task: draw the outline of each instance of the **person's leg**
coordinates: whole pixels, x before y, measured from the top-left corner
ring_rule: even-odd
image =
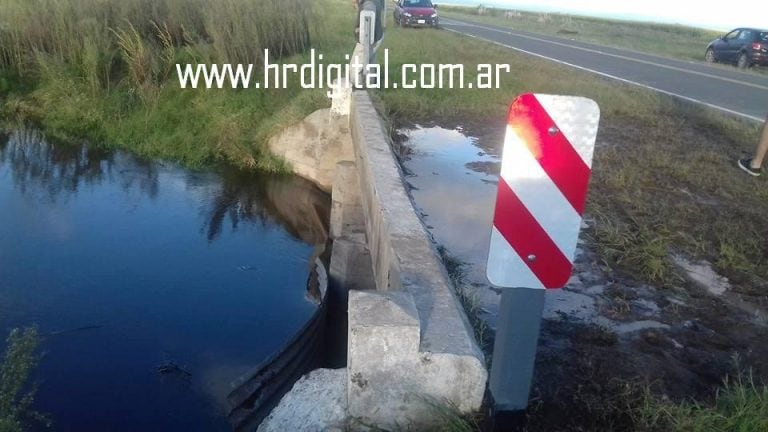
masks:
[[[738,166],[747,173],[753,176],[760,176],[763,163],[765,158],[768,153],[768,116],[764,122],[761,134],[756,150],[755,155],[752,157],[743,158],[738,160]]]
[[[760,140],[759,140],[755,155],[751,162],[751,167],[754,169],[759,169],[762,167],[766,154],[768,154],[768,117],[764,123],[762,131]]]

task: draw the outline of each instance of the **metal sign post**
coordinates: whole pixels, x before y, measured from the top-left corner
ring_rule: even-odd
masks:
[[[494,403],[496,411],[517,411],[526,409],[528,401],[533,373],[541,319],[544,303],[544,289],[507,289],[502,292],[498,324],[494,346],[490,376],[490,389],[494,399]]]
[[[487,278],[494,285],[503,288],[490,380],[490,388],[498,411],[517,411],[526,409],[529,395],[546,289],[563,288],[570,277],[585,204],[600,110],[594,101],[578,97],[524,94],[510,105],[487,268]]]

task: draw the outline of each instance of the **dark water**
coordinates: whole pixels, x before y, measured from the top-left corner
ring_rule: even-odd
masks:
[[[0,330],[5,336],[12,327],[36,325],[45,337],[42,347],[45,354],[35,376],[39,388],[34,408],[51,415],[56,430],[136,431],[141,430],[227,430],[224,400],[231,381],[280,348],[309,318],[316,306],[308,299],[306,289],[310,266],[324,241],[329,199],[310,184],[297,178],[259,178],[192,172],[170,165],[139,160],[129,155],[46,143],[34,132],[24,131],[0,138]],[[159,373],[158,366],[175,364],[166,375]]]

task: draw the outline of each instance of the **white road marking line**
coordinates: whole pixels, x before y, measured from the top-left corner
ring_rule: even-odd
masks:
[[[677,67],[654,62],[602,51],[578,46],[536,37],[514,32],[487,27],[479,25],[472,25],[475,27],[508,35],[518,37],[525,38],[551,44],[584,51],[602,55],[654,66],[705,77],[755,88],[763,90],[768,90],[768,86],[741,81],[734,79],[711,74],[703,72],[695,71]]]
[[[445,30],[487,42],[533,56],[592,73],[628,84],[637,86],[663,94],[698,104],[753,121],[758,122],[764,122],[763,118],[758,117],[743,113],[727,108],[676,93],[660,89],[652,86],[637,82],[599,71],[570,63],[550,57],[512,46],[478,36],[465,33],[459,31],[444,27]]]
[[[473,27],[477,27],[479,26],[468,23],[456,21],[454,22],[450,21],[446,22],[444,19],[442,22],[444,24],[455,26]]]

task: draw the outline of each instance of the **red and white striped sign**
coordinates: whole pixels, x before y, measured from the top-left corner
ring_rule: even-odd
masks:
[[[600,113],[596,102],[586,98],[535,94],[523,94],[510,105],[487,268],[487,277],[491,283],[499,287],[534,288],[562,288],[570,277],[585,204]]]

